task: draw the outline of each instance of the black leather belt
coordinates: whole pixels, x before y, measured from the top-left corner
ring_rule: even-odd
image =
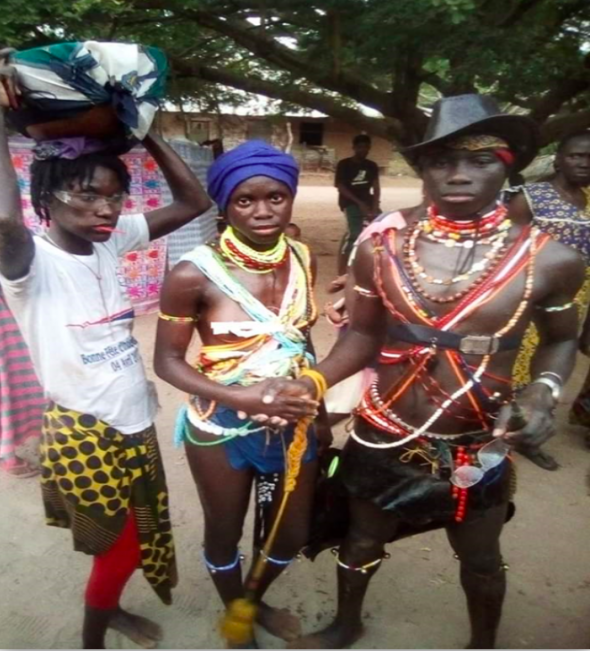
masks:
[[[388,334],[390,339],[412,344],[428,346],[434,346],[442,348],[456,350],[465,354],[476,355],[487,355],[519,348],[522,340],[522,336],[500,337],[492,335],[481,336],[477,335],[463,335],[438,329],[434,327],[414,324],[402,324],[389,327]]]

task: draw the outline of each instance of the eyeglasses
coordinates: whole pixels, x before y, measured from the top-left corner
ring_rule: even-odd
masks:
[[[451,483],[460,488],[464,489],[472,487],[482,480],[486,472],[500,465],[507,456],[510,449],[508,445],[502,440],[498,438],[486,444],[478,450],[477,455],[479,466],[466,465],[455,468],[450,478]]]
[[[116,209],[120,209],[127,198],[127,194],[123,193],[110,196],[105,196],[90,192],[78,193],[63,191],[54,191],[53,193],[56,198],[66,204],[75,207],[85,210],[95,210],[106,205]]]

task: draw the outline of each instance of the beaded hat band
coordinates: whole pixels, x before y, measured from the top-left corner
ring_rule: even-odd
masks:
[[[447,148],[458,150],[478,151],[485,149],[494,149],[499,148],[510,149],[509,144],[503,139],[495,136],[482,134],[478,134],[476,135],[464,135],[448,142],[443,145]]]

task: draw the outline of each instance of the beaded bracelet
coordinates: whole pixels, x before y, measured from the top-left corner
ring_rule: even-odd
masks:
[[[158,317],[163,320],[176,323],[186,323],[195,322],[198,320],[193,317],[185,317],[170,315],[166,314],[162,312],[159,312]]]

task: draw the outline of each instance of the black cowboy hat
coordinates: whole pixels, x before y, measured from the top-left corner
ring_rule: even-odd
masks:
[[[525,168],[535,158],[539,145],[539,132],[536,123],[531,119],[525,116],[502,113],[493,97],[476,94],[466,94],[441,99],[434,105],[432,115],[427,127],[424,139],[421,143],[405,148],[402,152],[412,166],[416,166],[421,155],[427,150],[463,135],[472,134],[482,134],[500,137],[506,141],[515,156],[515,162],[512,171],[516,172]]]

